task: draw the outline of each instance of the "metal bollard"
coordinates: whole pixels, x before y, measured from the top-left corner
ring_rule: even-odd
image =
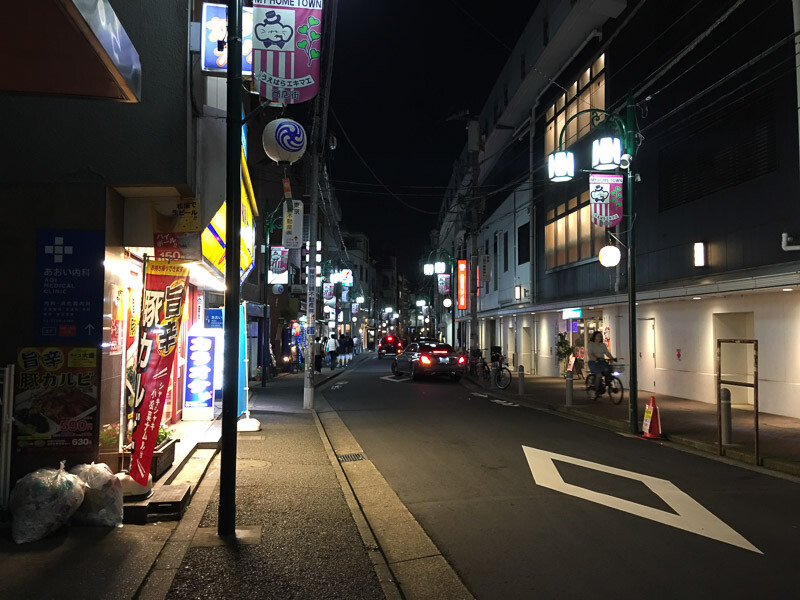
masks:
[[[732,436],[731,409],[731,391],[727,388],[721,388],[720,393],[721,430],[721,440],[723,445],[730,445]]]
[[[524,366],[520,365],[518,367],[518,394],[523,396],[524,392]]]
[[[573,373],[570,369],[566,373],[566,406],[573,406]]]

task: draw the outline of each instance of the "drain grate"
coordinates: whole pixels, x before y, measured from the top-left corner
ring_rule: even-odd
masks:
[[[365,456],[361,453],[352,453],[350,454],[338,455],[338,460],[341,462],[350,462],[364,460]]]

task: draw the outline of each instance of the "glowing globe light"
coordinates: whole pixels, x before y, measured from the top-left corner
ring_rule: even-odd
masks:
[[[621,261],[621,252],[617,247],[608,245],[600,249],[599,258],[601,265],[608,268],[616,266]]]
[[[554,182],[569,181],[574,177],[575,171],[574,153],[566,151],[558,151],[549,155],[548,160],[548,169],[549,179]]]

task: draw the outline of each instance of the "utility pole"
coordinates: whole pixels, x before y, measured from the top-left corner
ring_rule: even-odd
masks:
[[[242,80],[241,54],[242,50],[242,0],[228,0],[228,25],[227,48],[229,57],[227,75],[226,164],[226,236],[224,328],[224,355],[221,447],[220,493],[218,515],[218,536],[231,536],[235,534],[235,497],[237,441],[239,348],[240,260],[241,194],[240,190],[242,106],[241,100]]]
[[[308,264],[309,272],[306,279],[307,291],[306,323],[305,366],[303,404],[304,409],[310,410],[314,408],[314,362],[312,358],[313,338],[316,334],[316,313],[317,221],[319,198],[321,164],[327,135],[327,120],[335,42],[335,34],[337,15],[337,0],[328,0],[324,7],[329,10],[327,23],[323,31],[328,41],[324,55],[325,69],[321,90],[315,99],[314,119],[311,138],[312,161],[309,226],[309,259]]]
[[[634,186],[635,179],[634,170],[632,166],[627,169],[626,181],[627,185],[628,214],[627,218],[628,232],[627,242],[628,248],[628,294],[629,316],[629,348],[630,352],[629,369],[629,425],[631,433],[639,434],[638,409],[638,364],[637,332],[635,246],[635,219]],[[626,113],[625,147],[628,154],[635,157],[635,134],[636,130],[635,113],[636,107],[632,94],[628,95]]]
[[[470,292],[470,349],[477,349],[479,345],[477,302],[479,281],[478,272],[478,244],[479,214],[478,199],[475,192],[478,183],[479,167],[478,157],[480,133],[479,120],[473,119],[468,122],[468,158],[471,173],[470,196],[470,204],[472,213],[471,224],[470,276],[471,281]]]

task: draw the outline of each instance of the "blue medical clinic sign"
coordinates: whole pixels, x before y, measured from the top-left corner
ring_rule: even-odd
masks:
[[[35,338],[41,342],[65,344],[99,344],[102,340],[104,277],[105,231],[73,230],[38,230],[37,235],[36,296]]]

